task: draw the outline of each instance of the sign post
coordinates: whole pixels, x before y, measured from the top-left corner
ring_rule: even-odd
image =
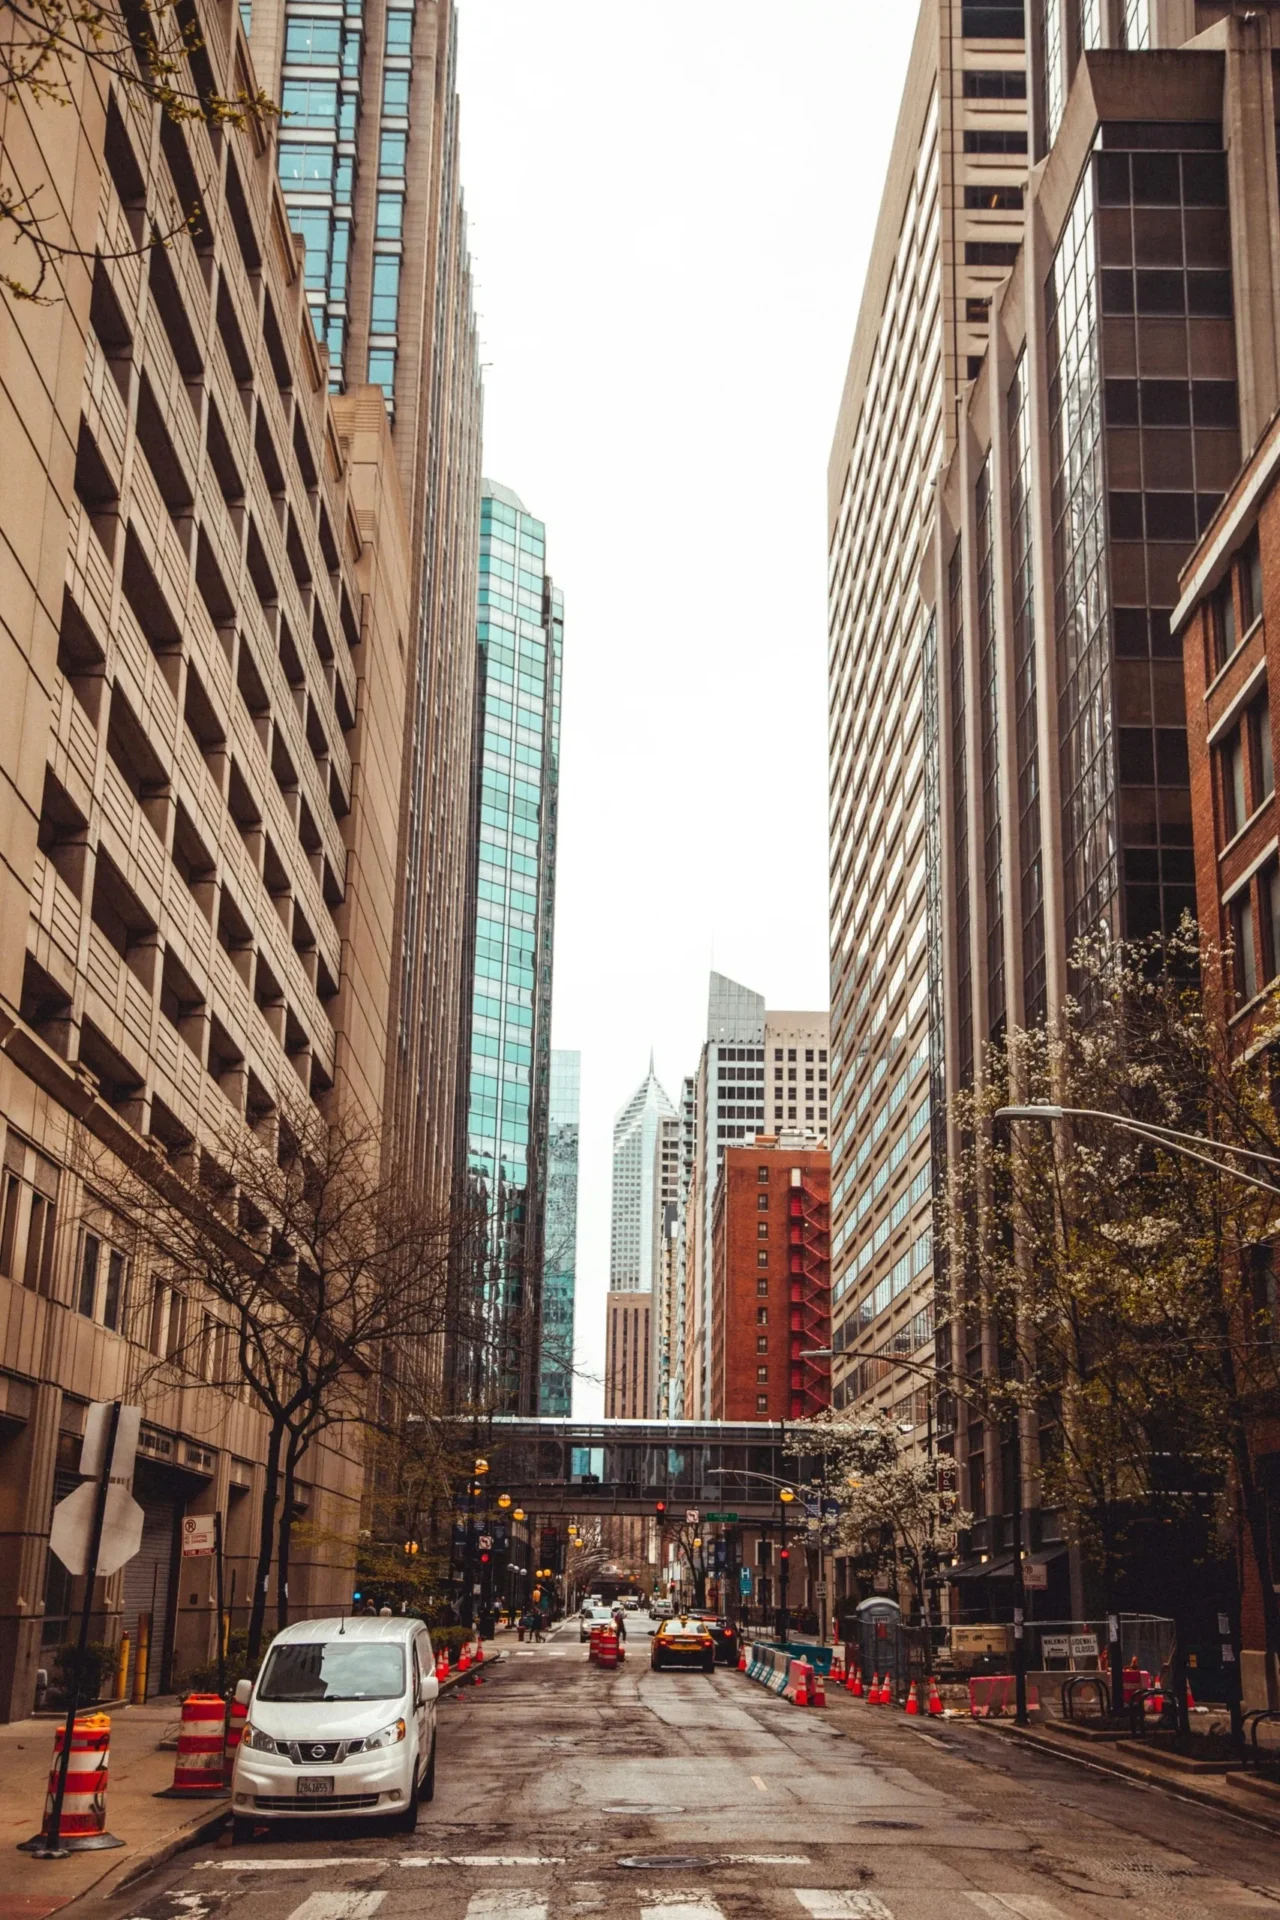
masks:
[[[226,1694],[226,1646],[224,1626],[223,1563],[222,1515],[219,1510],[211,1514],[187,1515],[182,1522],[182,1559],[213,1556],[215,1563],[215,1599],[217,1618],[217,1652],[219,1693]]]
[[[83,1573],[85,1583],[76,1661],[70,1676],[67,1710],[55,1789],[47,1834],[31,1850],[33,1857],[45,1859],[67,1858],[70,1849],[61,1845],[61,1825],[84,1662],[89,1640],[95,1580],[98,1575],[117,1438],[121,1423],[122,1406],[119,1401],[101,1409],[106,1418],[87,1424],[81,1464],[88,1462],[99,1472],[98,1484],[93,1490],[92,1508]],[[124,1843],[104,1834],[98,1844],[119,1846]],[[93,1484],[87,1480],[80,1493]],[[134,1420],[134,1445],[138,1425]]]

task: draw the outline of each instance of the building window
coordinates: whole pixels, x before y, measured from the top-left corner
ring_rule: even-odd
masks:
[[[386,21],[386,52],[391,55],[407,55],[411,54],[413,23],[413,15],[411,11],[396,10],[387,12]]]
[[[1239,565],[1242,626],[1247,631],[1263,613],[1262,577],[1258,537],[1256,532],[1243,549]]]
[[[763,1326],[768,1324],[768,1307],[758,1307],[756,1316],[757,1324]]]
[[[1273,861],[1263,870],[1260,880],[1261,927],[1265,978],[1270,982],[1280,973],[1280,863]]]
[[[1260,804],[1274,795],[1274,760],[1268,697],[1254,704],[1250,712],[1251,750],[1254,778],[1254,789]]]
[[[797,1053],[795,1048],[789,1048],[787,1051],[787,1058],[789,1062],[795,1062],[797,1058]]]
[[[965,98],[995,98],[1026,99],[1026,73],[1020,68],[991,70],[971,69],[963,73],[963,94]]]
[[[767,1395],[757,1395],[756,1406],[757,1413],[762,1414],[767,1414],[768,1410],[768,1399]]]
[[[1024,203],[1023,190],[1020,186],[1002,185],[983,185],[979,186],[967,186],[964,191],[964,205],[967,210],[1021,211]],[[981,320],[987,319],[986,302],[978,302],[983,309]]]
[[[335,83],[299,80],[287,80],[282,83],[281,109],[286,124],[298,127],[333,127],[337,116],[338,93]]]
[[[337,67],[340,58],[341,21],[337,19],[301,16],[292,16],[287,20],[284,58],[285,64],[327,65]]]
[[[396,329],[400,262],[398,255],[383,254],[374,257],[370,325],[371,331],[378,333],[394,333]]]
[[[767,1267],[769,1258],[767,1249],[759,1249],[757,1256],[757,1265],[762,1268]]]
[[[123,1331],[127,1291],[127,1267],[125,1255],[104,1241],[100,1235],[86,1231],[83,1240],[76,1307],[83,1316],[96,1320],[112,1331]]]
[[[396,354],[393,349],[374,348],[370,350],[368,357],[368,380],[370,384],[381,385],[389,399],[394,389]]]
[[[1242,729],[1238,726],[1226,738],[1220,751],[1223,788],[1224,825],[1227,840],[1231,839],[1240,832],[1248,816],[1244,743]]]
[[[1023,0],[965,0],[961,10],[962,20],[962,34],[964,38],[1023,40],[1025,33]]]
[[[759,1211],[767,1211],[769,1207],[769,1194],[766,1192],[760,1192],[757,1196],[757,1207]]]
[[[409,99],[410,75],[408,71],[400,70],[389,70],[384,74],[383,91],[383,109],[386,114],[407,115]]]
[[[1027,151],[1027,138],[1025,130],[1010,130],[970,129],[965,131],[963,138],[963,151],[969,154],[1012,154],[1025,155]]]
[[[758,1222],[757,1231],[758,1239],[768,1239],[769,1225],[767,1221],[762,1220]]]
[[[404,206],[404,196],[399,193],[379,193],[376,202],[375,237],[379,239],[399,239],[402,234]]]
[[[761,1365],[757,1367],[757,1384],[767,1384],[768,1380],[768,1369],[767,1365]]]
[[[1258,977],[1254,938],[1254,920],[1249,890],[1246,886],[1231,904],[1231,930],[1233,946],[1233,962],[1237,1000],[1242,1004],[1252,1000],[1258,991]]]
[[[767,1335],[757,1335],[756,1348],[758,1353],[764,1354],[768,1352],[768,1339]]]
[[[407,133],[403,131],[387,131],[382,133],[380,140],[378,172],[382,176],[392,178],[403,177],[405,173],[407,144]]]
[[[1237,644],[1237,634],[1232,580],[1229,574],[1213,599],[1211,614],[1216,666],[1220,669],[1233,654]]]
[[[757,1174],[758,1180],[761,1184],[767,1184],[769,1180],[769,1167],[766,1165],[759,1165]]]
[[[769,1283],[767,1278],[763,1277],[758,1277],[757,1282],[757,1296],[767,1296],[769,1289]]]
[[[57,1168],[12,1132],[5,1147],[3,1175],[4,1183],[3,1213],[0,1217],[0,1272],[47,1298],[53,1290],[54,1245],[56,1224]]]

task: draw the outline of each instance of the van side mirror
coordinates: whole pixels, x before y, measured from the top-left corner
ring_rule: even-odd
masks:
[[[236,1685],[234,1695],[235,1702],[242,1706],[248,1706],[252,1694],[253,1684],[249,1679],[242,1679]]]

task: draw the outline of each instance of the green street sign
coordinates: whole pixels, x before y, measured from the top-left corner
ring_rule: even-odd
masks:
[[[707,1512],[704,1518],[710,1522],[718,1522],[737,1523],[739,1519],[738,1512]]]

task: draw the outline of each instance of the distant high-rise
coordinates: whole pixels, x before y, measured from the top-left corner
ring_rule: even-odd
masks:
[[[472,711],[475,693],[474,613],[479,492],[480,371],[459,167],[455,0],[350,0],[320,6],[299,0],[241,0],[258,79],[283,109],[278,136],[278,171],[290,222],[306,241],[305,292],[315,332],[328,347],[330,389],[381,384],[393,426],[395,460],[409,517],[413,572],[405,647],[410,690],[402,745],[400,852],[393,940],[389,1121],[409,1174],[436,1203],[447,1205],[454,1179],[464,954]],[[288,460],[283,444],[271,459]]]
[[[714,1206],[719,1172],[725,1149],[765,1134],[776,1112],[823,1114],[823,1120],[787,1120],[788,1128],[811,1127],[815,1147],[826,1130],[827,1024],[825,1012],[767,1014],[763,996],[715,972],[710,975],[707,1032],[694,1088],[692,1162],[682,1173],[684,1224],[682,1347],[677,1402],[686,1418],[709,1418],[711,1403],[711,1339]],[[809,1101],[796,1097],[807,1086]]]
[[[652,1060],[645,1079],[614,1121],[610,1272],[610,1289],[607,1305],[606,1373],[606,1408],[635,1408],[633,1417],[650,1416],[655,1411],[660,1335],[656,1339],[652,1310],[662,1288],[664,1221],[679,1192],[679,1115],[656,1078]],[[646,1344],[643,1356],[637,1352],[635,1342],[642,1336]],[[644,1296],[629,1302],[624,1296]]]
[[[449,1366],[454,1392],[470,1404],[529,1414],[537,1411],[542,1363],[541,1309],[550,1081],[550,1042],[563,605],[545,567],[545,530],[510,490],[485,480],[480,523],[479,654],[472,862],[474,925],[469,1021],[465,1192],[458,1197],[478,1215],[477,1245],[460,1279]]]
[[[580,1053],[553,1049],[550,1058],[549,1106],[542,1300],[541,1368],[538,1411],[543,1415],[569,1417],[572,1411],[579,1149]]]

